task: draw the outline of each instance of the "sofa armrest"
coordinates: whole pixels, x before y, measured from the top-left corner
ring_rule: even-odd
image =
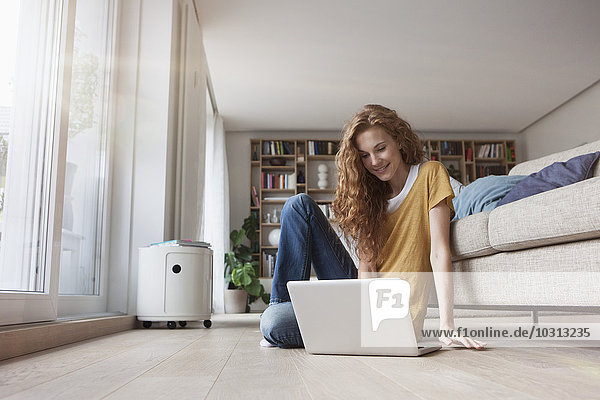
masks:
[[[595,177],[577,183],[552,190],[519,200],[496,208],[490,213],[488,226],[490,245],[495,249],[503,251],[510,251],[600,237],[600,177]]]

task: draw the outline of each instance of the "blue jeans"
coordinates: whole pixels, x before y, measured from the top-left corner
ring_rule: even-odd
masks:
[[[357,278],[358,271],[352,259],[325,216],[312,198],[305,194],[299,194],[287,200],[281,212],[281,232],[271,292],[270,305],[261,316],[261,332],[268,342],[282,348],[299,347],[304,347],[286,284],[289,281],[306,280],[310,279],[311,263],[318,279],[347,279]]]

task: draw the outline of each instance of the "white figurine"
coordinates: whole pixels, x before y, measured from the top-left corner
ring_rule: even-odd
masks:
[[[318,167],[318,179],[317,186],[321,189],[326,189],[328,185],[328,168],[326,164],[319,164]]]

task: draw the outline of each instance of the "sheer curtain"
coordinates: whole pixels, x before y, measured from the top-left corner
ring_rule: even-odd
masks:
[[[1,61],[8,64],[9,60],[14,62],[15,89],[12,102],[13,123],[6,138],[7,146],[3,152],[7,159],[5,186],[2,190],[3,204],[0,220],[0,290],[33,291],[42,292],[50,288],[44,287],[46,267],[50,263],[44,256],[50,191],[49,182],[51,163],[51,150],[58,139],[56,102],[59,90],[59,52],[62,27],[60,21],[64,6],[58,1],[37,2],[33,0],[20,2],[18,33],[14,38],[16,54]]]
[[[213,124],[207,122],[206,147],[206,156],[203,229],[202,239],[212,244],[213,253],[213,305],[215,313],[224,313],[224,254],[228,251],[229,241],[229,188],[225,136],[222,119],[217,112],[212,119]]]

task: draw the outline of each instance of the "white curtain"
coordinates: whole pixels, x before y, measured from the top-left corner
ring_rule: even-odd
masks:
[[[213,119],[213,123],[207,123],[206,147],[205,189],[204,194],[203,239],[212,244],[213,253],[213,305],[215,313],[224,313],[224,255],[229,249],[229,181],[224,130],[222,118],[217,113]]]
[[[50,263],[45,263],[42,257],[46,221],[43,216],[49,203],[48,170],[51,164],[48,158],[54,133],[54,111],[57,89],[58,48],[60,27],[58,17],[62,11],[59,1],[40,2],[32,0],[21,2],[15,74],[16,82],[13,103],[13,119],[8,138],[8,154],[3,216],[0,226],[1,243],[0,250],[0,289],[30,291],[41,291],[48,288],[42,287],[46,267]]]

